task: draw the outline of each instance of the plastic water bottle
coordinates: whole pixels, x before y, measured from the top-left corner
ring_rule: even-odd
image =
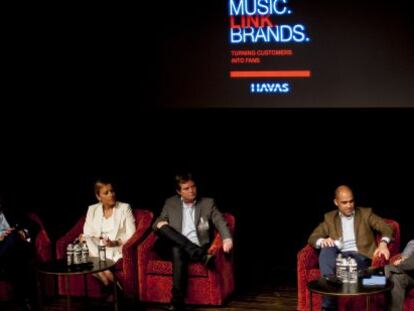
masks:
[[[71,243],[69,243],[66,249],[67,264],[68,266],[73,265],[74,261],[73,259],[74,255],[74,251],[73,244]]]
[[[341,253],[340,252],[337,256],[336,261],[336,276],[338,280],[342,280],[342,260],[343,258]]]
[[[349,262],[349,283],[354,284],[356,284],[358,281],[358,276],[357,263],[355,259],[353,258],[351,258]]]
[[[73,264],[78,265],[82,263],[82,255],[81,257],[82,250],[79,242],[74,245],[74,257]]]
[[[349,275],[349,271],[350,257],[346,257],[348,258],[344,258],[342,262],[343,266],[343,271],[342,282],[344,283],[348,283],[350,282]]]
[[[347,282],[347,275],[348,277],[347,268],[347,259],[340,254],[338,254],[336,262],[336,273],[337,279],[345,283]]]
[[[105,243],[103,238],[102,235],[99,239],[98,252],[99,256],[99,260],[102,261],[106,261],[106,254]]]
[[[84,265],[85,264],[88,262],[89,258],[89,251],[86,241],[84,241],[82,242],[81,255],[81,261]]]
[[[339,280],[346,284],[347,280],[347,260],[345,257],[341,256],[341,260],[338,262],[338,266],[339,265],[337,269],[339,270],[337,273]]]

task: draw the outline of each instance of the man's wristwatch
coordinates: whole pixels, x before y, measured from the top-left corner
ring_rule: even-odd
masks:
[[[390,243],[385,239],[381,239],[380,243],[381,242],[383,242],[387,245]]]

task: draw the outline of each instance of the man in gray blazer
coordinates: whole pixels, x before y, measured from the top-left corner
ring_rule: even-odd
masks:
[[[168,310],[184,310],[184,302],[187,284],[187,278],[186,274],[189,261],[202,261],[207,267],[215,254],[208,254],[208,249],[212,241],[212,236],[215,227],[219,232],[223,240],[223,251],[227,253],[231,251],[233,245],[232,238],[226,223],[221,213],[217,208],[212,198],[197,198],[197,186],[190,173],[182,174],[176,176],[176,191],[178,195],[168,198],[165,203],[160,216],[155,221],[153,227],[154,231],[160,238],[160,242],[164,242],[163,247],[172,250],[173,278],[172,298],[171,303],[168,307]]]
[[[394,261],[394,265],[387,265],[385,268],[385,273],[388,278],[394,283],[391,293],[392,300],[390,310],[393,311],[402,311],[403,309],[404,301],[407,288],[414,286],[414,240],[411,240],[407,245],[401,255],[401,258],[395,262]]]

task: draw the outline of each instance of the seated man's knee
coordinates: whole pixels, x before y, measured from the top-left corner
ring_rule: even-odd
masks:
[[[394,287],[402,288],[406,288],[408,286],[408,282],[407,277],[405,274],[392,274],[390,278],[394,285]]]
[[[169,235],[170,231],[170,227],[167,222],[163,222],[165,223],[160,226],[157,225],[157,229],[155,231],[156,234],[161,237],[167,237]]]
[[[165,233],[166,229],[165,231],[166,226],[161,226],[163,227],[158,228],[158,226],[154,232],[157,236],[161,238],[165,238],[166,236],[166,231]]]
[[[160,221],[158,222],[156,227],[158,228],[156,229],[160,229],[166,225],[168,225],[168,222],[166,221]]]
[[[330,256],[336,256],[337,252],[338,254],[338,249],[335,247],[325,247],[320,250],[320,252],[319,257]]]

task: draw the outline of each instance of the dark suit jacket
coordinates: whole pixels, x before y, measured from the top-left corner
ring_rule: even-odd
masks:
[[[373,213],[371,208],[356,207],[355,209],[354,226],[356,242],[359,253],[372,259],[372,257],[376,247],[374,231],[377,231],[381,233],[383,237],[392,238],[393,232],[392,228],[387,224],[386,224],[382,218]],[[325,238],[330,237],[335,240],[340,238],[342,235],[342,228],[341,221],[338,210],[335,210],[324,214],[324,221],[313,231],[308,240],[309,244],[314,247],[316,246],[316,241],[320,238]]]
[[[35,238],[40,230],[41,229],[38,224],[29,218],[26,213],[18,211],[5,210],[7,211],[3,211],[5,217],[7,221],[11,227],[15,227],[18,230],[24,229],[28,232],[25,233],[32,238]]]
[[[201,246],[211,243],[212,223],[221,235],[222,239],[231,238],[231,235],[227,226],[227,224],[221,213],[216,206],[214,200],[211,198],[202,198],[197,200],[195,206],[195,226],[196,224],[198,238]],[[177,195],[167,199],[160,215],[153,224],[153,229],[156,230],[158,221],[168,221],[169,225],[179,232],[182,232],[182,216],[183,210],[181,198]],[[208,229],[204,228],[200,225],[200,221],[201,217],[204,221],[208,221],[209,225]]]
[[[29,218],[26,213],[20,213],[5,211],[3,211],[5,217],[9,225],[17,229],[0,242],[0,274],[8,273],[13,270],[19,269],[22,261],[29,262],[36,257],[35,240],[36,237],[41,228],[38,224]],[[26,239],[31,238],[31,243],[27,243],[22,240],[20,235],[16,233],[22,229]]]

